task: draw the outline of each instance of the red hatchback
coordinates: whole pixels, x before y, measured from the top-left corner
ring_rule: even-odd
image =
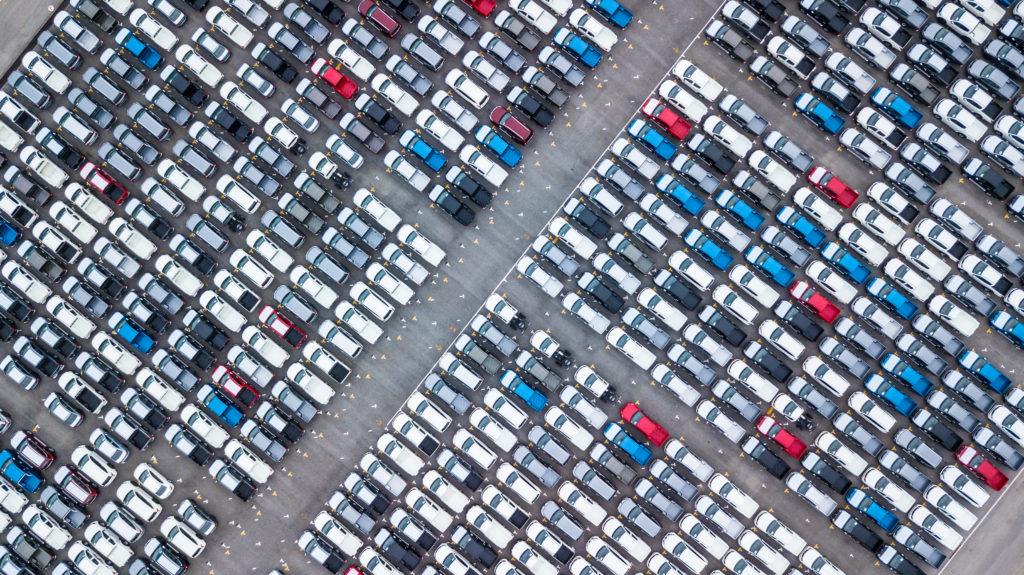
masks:
[[[1006,484],[1008,480],[1007,476],[997,469],[994,465],[989,462],[975,449],[969,445],[965,445],[958,450],[956,454],[957,461],[968,467],[981,479],[989,486],[997,491],[1001,490]]]
[[[34,467],[41,470],[45,470],[51,466],[55,459],[55,455],[54,451],[35,435],[28,431],[22,430],[18,430],[12,436],[10,440],[10,445],[21,458]]]
[[[849,208],[855,203],[859,196],[858,192],[823,167],[817,166],[807,175],[807,180],[819,189],[824,192],[843,207]]]
[[[307,338],[306,334],[296,326],[282,314],[270,306],[265,306],[261,311],[259,315],[259,320],[270,329],[291,345],[296,348]]]
[[[628,403],[620,409],[620,416],[633,425],[645,435],[649,441],[659,447],[663,445],[669,437],[668,432],[659,424],[642,412],[636,404],[632,403]]]
[[[674,112],[664,105],[658,99],[650,98],[645,103],[641,110],[645,116],[655,120],[676,138],[681,140],[686,137],[691,129],[691,125]]]
[[[90,185],[118,205],[122,203],[128,194],[127,190],[101,169],[91,162],[87,162],[80,168],[80,176]]]
[[[801,458],[807,449],[806,444],[798,438],[786,430],[772,417],[765,415],[758,420],[756,426],[757,431],[773,440],[781,446],[786,453],[796,458]]]
[[[804,281],[801,280],[794,283],[789,290],[790,294],[816,313],[822,319],[829,323],[833,323],[839,315],[840,311],[836,305],[823,296],[819,294]]]
[[[487,18],[496,6],[495,0],[463,0],[468,4],[478,13]]]
[[[259,399],[260,394],[240,377],[234,372],[223,365],[220,365],[213,371],[212,378],[221,388],[224,391],[236,399],[246,407],[249,408]]]
[[[330,66],[327,60],[318,57],[313,63],[310,70],[319,77],[331,85],[338,94],[347,99],[351,99],[358,89],[358,85],[338,70]]]
[[[489,117],[490,121],[501,128],[503,132],[521,144],[527,144],[534,135],[534,131],[524,124],[505,108],[498,106],[492,110]]]
[[[401,28],[401,24],[394,18],[385,11],[372,0],[363,0],[358,6],[357,10],[360,14],[368,19],[381,31],[389,37],[394,37]]]

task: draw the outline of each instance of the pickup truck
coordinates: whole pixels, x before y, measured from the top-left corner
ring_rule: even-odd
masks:
[[[894,376],[917,394],[923,396],[927,395],[929,391],[935,387],[933,382],[929,380],[903,360],[894,354],[890,353],[882,357],[880,364],[884,371]]]
[[[714,200],[717,205],[723,208],[735,217],[744,226],[753,231],[757,231],[764,223],[765,217],[739,197],[736,193],[731,190],[721,190],[714,196]]]
[[[136,36],[126,28],[120,28],[115,35],[115,41],[129,52],[136,56],[146,67],[155,70],[162,63],[163,59],[159,53]]]
[[[208,384],[204,384],[199,390],[197,396],[202,404],[208,408],[215,415],[231,427],[237,426],[241,420],[243,416],[242,412],[232,404],[221,394],[214,389],[212,385]]]
[[[904,319],[910,320],[917,312],[918,306],[901,293],[884,279],[876,277],[867,282],[866,287],[867,292],[889,309]]]
[[[561,378],[556,374],[547,368],[527,351],[521,351],[515,360],[516,365],[536,379],[550,391],[557,391],[562,382]]]
[[[454,344],[455,349],[467,356],[476,363],[486,372],[491,375],[496,374],[502,363],[492,355],[487,352],[467,335],[462,333],[456,340]]]
[[[810,94],[805,92],[799,95],[794,102],[794,107],[821,129],[831,134],[837,134],[841,131],[845,124],[845,119],[825,104]]]
[[[476,315],[470,324],[470,328],[488,341],[503,355],[507,357],[511,357],[518,347],[517,342],[512,338],[506,335],[483,315]]]
[[[536,237],[531,247],[539,254],[551,261],[560,271],[568,276],[572,277],[579,268],[579,264],[572,258],[559,248],[551,239],[544,235]]]
[[[431,169],[438,172],[447,164],[447,158],[440,152],[431,146],[414,132],[410,130],[406,130],[400,137],[399,143],[406,149],[409,150],[418,157]]]
[[[107,400],[89,384],[76,375],[68,371],[66,371],[59,376],[58,384],[68,396],[74,399],[90,412],[94,414],[98,413],[103,407],[107,405]]]
[[[510,370],[506,370],[501,376],[499,380],[502,386],[513,393],[521,399],[532,409],[538,412],[542,411],[547,404],[547,398],[540,392],[530,386],[520,377],[514,372]]]
[[[722,271],[726,270],[733,261],[733,256],[718,245],[699,229],[692,229],[687,232],[683,239],[684,243],[695,250],[710,263]]]
[[[859,284],[864,284],[869,278],[871,274],[870,268],[863,264],[854,256],[835,242],[828,242],[821,247],[821,254],[825,259],[834,264],[842,273],[855,282]]]
[[[594,68],[602,60],[602,55],[600,51],[572,32],[568,28],[562,27],[555,32],[553,39],[556,44],[566,49],[566,51],[587,67]]]
[[[788,288],[795,278],[795,273],[776,259],[767,252],[760,245],[756,245],[748,248],[744,253],[745,260],[759,269],[779,285]]]
[[[620,233],[615,233],[606,243],[612,250],[626,258],[633,266],[638,271],[642,274],[647,275],[654,269],[654,262]]]
[[[792,230],[807,243],[812,247],[818,247],[825,241],[825,234],[805,217],[789,206],[784,206],[777,211],[776,216],[779,222]]]
[[[642,119],[635,119],[628,125],[627,132],[631,136],[664,160],[669,161],[677,152],[677,147],[669,140],[656,131],[652,126]]]
[[[704,209],[704,201],[689,190],[685,186],[672,176],[668,174],[664,174],[658,178],[656,185],[657,189],[668,196],[681,207],[692,215],[696,215]]]
[[[923,117],[921,113],[914,108],[911,104],[901,97],[885,87],[878,87],[872,93],[871,98],[871,102],[877,106],[885,113],[908,128],[913,129],[920,123]]]
[[[17,485],[26,493],[32,494],[39,489],[43,483],[43,479],[36,474],[29,466],[18,458],[14,453],[9,450],[4,450],[0,452],[0,474]]]
[[[144,354],[152,350],[156,342],[144,330],[132,321],[127,318],[122,312],[118,311],[113,314],[107,322],[112,331],[128,343],[136,350]]]
[[[631,12],[615,0],[582,0],[587,4],[594,8],[595,12],[606,18],[613,24],[620,28],[624,28],[631,22],[633,15]]]

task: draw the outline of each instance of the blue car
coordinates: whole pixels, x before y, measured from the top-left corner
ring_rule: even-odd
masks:
[[[713,199],[717,205],[723,208],[736,217],[741,224],[753,231],[757,231],[764,223],[765,217],[739,197],[733,190],[723,189],[715,195]]]
[[[985,358],[975,351],[971,350],[967,350],[957,356],[958,363],[980,379],[994,390],[1001,394],[1005,392],[1012,383],[1010,379]]]
[[[650,125],[645,121],[641,119],[634,119],[627,128],[628,134],[638,141],[657,155],[668,162],[678,151],[676,145],[660,134]]]
[[[445,165],[447,161],[446,157],[440,152],[434,148],[411,130],[407,130],[400,136],[400,144],[406,149],[410,151],[421,159],[430,168],[438,173]]]
[[[690,247],[694,249],[714,266],[723,271],[727,269],[731,264],[733,260],[733,256],[720,247],[705,234],[701,231],[697,229],[690,229],[683,238],[685,243]]]
[[[31,494],[38,490],[42,484],[43,479],[38,475],[23,461],[12,452],[8,450],[3,450],[0,454],[0,473],[6,478],[17,485],[25,492]]]
[[[4,219],[0,218],[0,243],[9,246],[13,245],[20,237],[20,232]]]
[[[115,36],[115,41],[139,59],[142,64],[151,69],[156,69],[162,62],[162,56],[126,28],[120,28]]]
[[[866,287],[867,292],[873,296],[886,307],[904,319],[909,320],[915,316],[918,310],[918,305],[905,296],[885,280],[881,278],[876,277],[868,281]]]
[[[858,284],[863,284],[867,281],[871,274],[870,269],[845,249],[834,242],[828,242],[822,246],[820,251],[822,256],[828,261],[832,263],[846,276]]]
[[[125,316],[122,312],[118,311],[111,315],[108,324],[112,331],[128,343],[136,350],[143,354],[149,353],[155,344],[155,341],[140,327]]]
[[[685,210],[692,215],[696,215],[704,209],[704,200],[697,196],[672,176],[664,173],[656,182],[657,189],[668,196]]]
[[[787,289],[795,279],[795,273],[759,246],[755,245],[748,248],[744,253],[744,257],[747,262],[761,270],[777,284]]]
[[[605,425],[602,431],[605,438],[623,450],[627,455],[641,466],[646,466],[652,457],[651,450],[631,437],[618,423],[610,422]]]
[[[202,403],[215,415],[231,427],[238,426],[244,414],[236,407],[220,392],[213,388],[212,384],[204,384],[199,390],[197,396]]]
[[[615,0],[584,0],[584,2],[594,8],[596,12],[606,18],[613,24],[620,28],[624,28],[631,22],[633,15],[629,10],[622,6]],[[1000,0],[1005,2],[1006,0]]]
[[[898,518],[891,512],[876,502],[863,491],[858,488],[853,488],[846,494],[846,498],[849,504],[859,510],[865,515],[871,519],[880,527],[887,532],[891,533],[899,524]]]
[[[1005,311],[996,311],[989,319],[990,324],[1013,344],[1024,349],[1024,324]]]
[[[539,412],[543,410],[547,403],[547,398],[540,392],[529,385],[519,376],[514,372],[510,370],[506,370],[502,375],[500,380],[501,385],[519,397],[532,409]]]
[[[897,411],[905,416],[909,417],[917,410],[917,403],[897,388],[880,374],[873,373],[865,380],[864,384],[867,389],[879,397]]]
[[[800,94],[794,102],[794,107],[819,128],[833,135],[838,134],[843,128],[845,124],[845,119],[825,104],[810,94],[805,92]]]
[[[593,68],[602,60],[602,55],[600,51],[578,36],[563,26],[556,31],[553,39],[556,44],[564,48],[580,62],[589,68]]]
[[[476,140],[491,150],[504,163],[510,167],[516,167],[522,158],[521,152],[500,136],[489,126],[480,126],[475,133]]]
[[[934,384],[923,375],[918,372],[905,361],[890,352],[881,358],[881,367],[888,373],[896,377],[916,393],[921,396],[926,396],[929,391],[934,387]]]
[[[908,128],[912,129],[916,128],[923,118],[922,114],[918,111],[907,101],[889,89],[884,87],[880,87],[875,89],[871,96],[871,102],[880,108],[884,113]]]
[[[793,231],[807,243],[812,247],[817,248],[825,241],[826,237],[824,233],[812,223],[793,208],[789,206],[782,206],[776,213],[776,217],[778,221]]]

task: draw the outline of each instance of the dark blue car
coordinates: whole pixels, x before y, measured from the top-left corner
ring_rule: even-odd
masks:
[[[650,125],[645,121],[641,119],[635,119],[628,125],[627,132],[631,136],[664,160],[669,161],[678,151],[676,145],[659,133]]]
[[[866,288],[867,292],[873,296],[886,307],[904,319],[909,320],[918,312],[918,305],[910,300],[884,279],[876,277],[867,282]]]
[[[625,28],[631,21],[633,17],[632,13],[615,0],[584,0],[584,2],[594,8],[596,12],[606,18],[612,23],[620,28]],[[1005,2],[1006,0],[1000,0]]]
[[[723,189],[714,196],[715,203],[726,210],[738,219],[741,224],[753,231],[757,231],[764,223],[765,217],[739,197],[733,190]]]
[[[690,214],[696,215],[704,209],[704,200],[697,196],[672,176],[664,173],[656,182],[657,189],[668,196]]]
[[[400,138],[400,144],[406,149],[410,151],[422,160],[430,168],[438,173],[445,165],[447,161],[446,157],[440,152],[434,148],[416,134],[410,130],[406,130]]]
[[[825,241],[826,237],[824,233],[805,217],[790,206],[782,206],[776,213],[776,217],[778,221],[795,232],[801,238],[812,247],[817,248]]]
[[[744,253],[745,260],[762,271],[776,283],[782,287],[787,288],[791,285],[795,278],[795,273],[759,246],[751,246]]]
[[[532,409],[539,412],[543,410],[547,403],[547,398],[540,392],[529,385],[519,376],[514,372],[510,370],[506,370],[502,375],[500,380],[501,385],[519,397]]]
[[[200,401],[215,415],[231,427],[237,426],[243,417],[243,413],[228,400],[222,393],[217,390],[210,384],[204,384],[199,390],[197,395]]]
[[[887,532],[892,532],[899,524],[898,518],[891,512],[876,502],[863,491],[858,488],[853,488],[846,495],[846,499],[851,506],[858,509],[865,515],[871,519],[880,527]]]
[[[151,69],[156,69],[162,62],[162,56],[126,28],[120,28],[115,36],[115,41],[135,56],[147,67]]]
[[[475,133],[475,138],[489,149],[504,163],[510,167],[515,167],[521,161],[522,157],[521,152],[500,136],[489,126],[480,126]]]
[[[828,242],[821,247],[821,255],[828,261],[832,263],[848,278],[859,284],[863,284],[867,281],[871,274],[870,268],[862,263],[845,249],[834,242]]]
[[[883,356],[880,363],[884,371],[896,377],[916,393],[922,396],[926,396],[929,391],[934,387],[934,383],[918,372],[905,361],[894,354],[890,353]]]
[[[903,415],[909,417],[917,410],[917,403],[897,388],[880,374],[872,373],[864,382],[865,387]]]
[[[718,269],[724,271],[730,266],[733,260],[733,256],[720,247],[705,234],[701,231],[697,229],[690,229],[683,238],[685,243],[696,251]]]
[[[20,232],[4,219],[0,218],[0,243],[9,246],[13,245],[20,237]]]
[[[629,457],[642,466],[646,466],[652,457],[651,450],[631,437],[618,423],[610,422],[605,425],[602,431],[604,436],[607,440],[621,448]]]
[[[562,27],[556,31],[553,39],[556,44],[564,48],[580,62],[590,68],[594,68],[602,59],[602,55],[600,51],[578,36],[566,28]]]
[[[113,314],[107,322],[112,331],[128,343],[136,350],[143,354],[145,354],[152,350],[155,342],[142,328],[127,318],[122,312],[118,311]]]

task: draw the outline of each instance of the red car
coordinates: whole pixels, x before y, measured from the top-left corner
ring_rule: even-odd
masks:
[[[807,449],[806,444],[798,438],[786,430],[772,417],[765,415],[758,420],[756,426],[757,431],[773,440],[781,446],[786,453],[796,458],[801,458]]]
[[[492,110],[489,117],[491,122],[500,127],[503,132],[521,144],[527,144],[534,135],[534,131],[529,128],[513,115],[508,109],[498,106]]]
[[[358,85],[338,70],[330,66],[327,60],[318,57],[313,63],[311,67],[311,71],[318,76],[331,85],[338,94],[347,99],[351,99],[358,89]]]
[[[127,190],[101,169],[91,162],[85,162],[80,170],[80,176],[90,185],[118,205],[122,203],[128,194]]]
[[[1008,480],[1007,476],[997,469],[994,465],[989,462],[975,449],[969,445],[965,445],[958,450],[956,454],[957,461],[968,467],[981,479],[989,486],[997,491],[1001,490],[1006,484]]]
[[[246,407],[249,408],[259,399],[260,394],[240,377],[234,372],[223,365],[220,365],[213,371],[212,378],[221,388],[224,391],[236,399]]]
[[[650,98],[645,103],[641,110],[645,116],[653,119],[661,125],[676,138],[681,140],[687,136],[692,126],[678,115],[663,104],[658,99]]]
[[[829,323],[833,323],[839,315],[840,311],[836,305],[823,296],[819,294],[804,281],[801,280],[794,283],[790,288],[790,294],[816,313],[822,319]]]
[[[18,430],[12,436],[10,440],[10,445],[19,456],[25,461],[37,469],[44,470],[50,467],[55,459],[55,455],[54,451],[31,432],[23,430]]]
[[[645,435],[650,442],[660,447],[666,442],[669,437],[668,432],[659,424],[642,412],[636,404],[632,403],[628,403],[620,409],[620,416],[633,425]]]
[[[296,326],[282,314],[272,307],[268,305],[263,308],[259,315],[259,320],[274,332],[291,345],[296,348],[307,338],[306,334]]]
[[[854,204],[859,196],[858,192],[823,167],[816,166],[807,177],[808,181],[821,190],[842,206],[848,208]]]
[[[357,9],[359,13],[370,21],[381,31],[389,37],[394,37],[401,28],[401,24],[372,0],[364,0],[359,4]]]
[[[54,478],[55,483],[60,487],[63,492],[76,502],[86,507],[98,497],[98,489],[86,478],[79,472],[67,466],[62,466],[57,469]]]
[[[488,17],[495,7],[496,5],[495,0],[463,0],[468,4],[478,13],[484,17]]]

